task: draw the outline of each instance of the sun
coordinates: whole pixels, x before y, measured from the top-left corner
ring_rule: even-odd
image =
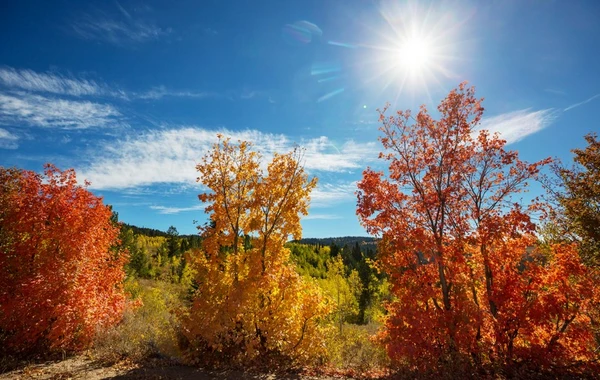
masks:
[[[398,65],[405,70],[411,75],[418,75],[423,70],[428,68],[434,59],[433,48],[427,39],[417,36],[412,36],[402,43],[399,48],[397,54]]]
[[[437,87],[442,88],[448,79],[454,80],[458,77],[454,70],[463,57],[469,56],[461,44],[461,30],[470,16],[457,14],[455,10],[444,5],[428,6],[415,0],[399,1],[382,1],[379,11],[382,21],[371,29],[372,33],[368,39],[369,43],[363,45],[367,50],[363,58],[366,64],[360,66],[366,84],[378,89],[383,93],[395,89],[397,99],[404,94],[420,95],[424,93],[430,96],[430,90]]]
[[[405,31],[401,33],[387,46],[377,46],[377,63],[374,70],[379,78],[384,79],[385,87],[392,86],[399,86],[401,90],[407,88],[418,92],[422,90],[428,92],[428,86],[434,82],[438,81],[438,77],[446,75],[444,67],[443,47],[436,43],[436,38],[413,26],[412,31]]]

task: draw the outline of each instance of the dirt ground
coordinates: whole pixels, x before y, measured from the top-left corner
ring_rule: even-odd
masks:
[[[197,379],[201,380],[208,379],[230,379],[235,380],[266,379],[297,379],[301,380],[320,379],[327,379],[322,377],[313,377],[296,375],[266,374],[252,374],[236,371],[208,371],[197,368],[185,366],[158,366],[152,363],[145,366],[141,365],[122,363],[111,366],[104,366],[94,362],[85,356],[80,356],[57,362],[51,362],[40,364],[31,364],[23,367],[0,375],[0,380],[31,379],[61,380],[72,379],[88,379],[92,380],[105,379],[175,379],[186,380]]]

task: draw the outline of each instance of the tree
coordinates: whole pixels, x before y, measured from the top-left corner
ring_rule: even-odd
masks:
[[[383,151],[379,156],[389,162],[388,174],[367,169],[358,185],[358,216],[368,232],[383,237],[379,246],[380,264],[390,277],[391,289],[397,300],[389,304],[384,338],[390,355],[394,360],[408,360],[418,365],[462,359],[477,364],[492,362],[503,364],[522,359],[559,362],[593,357],[592,338],[588,328],[590,321],[585,314],[597,292],[589,275],[575,258],[569,256],[575,247],[558,245],[543,251],[539,248],[530,214],[537,204],[525,209],[513,198],[527,189],[527,181],[535,179],[541,166],[548,163],[549,159],[531,164],[519,160],[517,153],[505,150],[506,141],[478,127],[483,111],[480,100],[475,98],[473,89],[463,83],[438,105],[439,120],[434,120],[423,105],[414,119],[410,111],[400,111],[394,116],[385,116],[386,108],[380,114]]]
[[[198,196],[200,200],[208,204],[205,210],[210,216],[210,222],[201,229],[203,252],[192,258],[197,272],[196,280],[198,287],[190,313],[185,323],[187,336],[198,357],[248,364],[258,361],[284,357],[293,360],[308,360],[322,353],[321,327],[317,323],[329,310],[315,283],[299,276],[290,263],[289,250],[283,246],[290,236],[301,238],[300,216],[307,214],[310,191],[316,186],[316,179],[309,180],[301,164],[301,151],[297,149],[287,154],[276,154],[264,173],[260,166],[260,154],[251,150],[251,143],[245,142],[234,144],[219,135],[219,141],[196,168],[200,174],[198,180],[211,191]]]
[[[354,320],[359,312],[359,305],[358,300],[362,291],[362,285],[357,271],[353,269],[347,277],[346,270],[342,257],[339,255],[330,259],[327,266],[327,278],[321,281],[321,285],[334,301],[334,311],[333,316],[338,327],[340,336],[343,334],[343,324],[354,316]]]
[[[84,187],[78,186],[74,170],[61,171],[48,163],[43,176],[30,171],[0,168],[0,347],[0,351],[25,354],[64,350],[69,351],[82,349],[89,344],[98,329],[120,321],[125,299],[122,284],[127,252],[110,248],[118,244],[119,227],[111,223],[111,209]]]
[[[167,231],[168,238],[167,242],[168,246],[168,257],[178,256],[182,255],[181,254],[181,248],[179,238],[179,234],[175,226],[170,226]]]
[[[551,240],[558,241],[567,241],[579,243],[579,251],[582,258],[587,265],[594,266],[600,266],[600,142],[595,134],[589,134],[584,137],[588,144],[587,148],[573,150],[574,155],[574,165],[570,168],[557,163],[552,168],[554,177],[546,177],[544,183],[549,192],[551,200],[556,207],[551,214],[550,223],[545,231],[552,233]]]

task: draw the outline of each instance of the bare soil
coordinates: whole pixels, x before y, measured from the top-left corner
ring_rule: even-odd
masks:
[[[235,380],[266,379],[297,379],[301,380],[320,379],[331,379],[333,378],[315,377],[291,374],[255,374],[238,371],[211,371],[198,368],[180,365],[166,365],[150,361],[144,364],[139,364],[124,362],[108,366],[93,361],[84,355],[59,361],[24,365],[7,373],[0,374],[0,380],[31,379],[59,380],[68,379],[87,379],[91,380],[106,379],[171,379],[186,380],[196,379],[200,380],[209,379],[230,379]]]

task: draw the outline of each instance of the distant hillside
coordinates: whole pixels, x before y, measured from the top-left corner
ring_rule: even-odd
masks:
[[[165,232],[160,230],[149,228],[144,227],[140,227],[133,225],[125,223],[123,223],[122,227],[125,228],[131,229],[135,234],[139,235],[143,235],[153,237],[166,237],[169,235]]]
[[[354,245],[357,243],[362,246],[365,245],[374,247],[379,240],[378,238],[359,236],[346,236],[344,237],[312,238],[305,238],[292,241],[293,243],[327,246],[334,244],[339,247],[350,246]],[[136,226],[131,224],[123,223],[123,227],[131,229],[135,234],[153,237],[169,237],[169,233],[156,229]],[[193,234],[195,235],[178,235],[181,237],[195,237],[199,235]]]
[[[139,235],[143,235],[153,237],[169,237],[169,233],[156,229],[143,227],[139,227],[131,224],[123,223],[123,228],[128,228],[132,230],[135,234]],[[186,235],[182,234],[177,236],[184,238],[198,237],[198,234],[190,234]]]
[[[294,240],[293,242],[301,244],[318,245],[330,245],[334,244],[339,247],[342,247],[348,245],[354,245],[357,243],[360,245],[364,245],[375,246],[379,239],[371,237],[353,236],[348,236],[344,237],[340,237],[318,238],[305,238],[298,240]]]

